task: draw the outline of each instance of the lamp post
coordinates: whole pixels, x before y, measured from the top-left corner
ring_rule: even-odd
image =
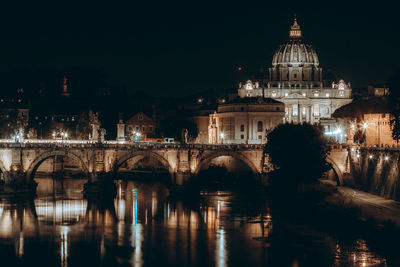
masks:
[[[23,135],[19,132],[15,134],[12,138],[13,138],[15,143],[18,143],[23,141]]]
[[[225,137],[225,133],[223,132],[220,133],[221,144],[223,144],[224,139]]]
[[[133,131],[132,133],[134,141],[139,141],[141,134],[140,132]]]
[[[64,142],[64,138],[67,139],[68,137],[68,133],[63,131],[61,132],[62,144]]]

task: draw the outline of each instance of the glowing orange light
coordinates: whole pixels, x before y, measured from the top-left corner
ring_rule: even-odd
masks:
[[[237,69],[238,71],[242,71],[243,69],[240,65]]]

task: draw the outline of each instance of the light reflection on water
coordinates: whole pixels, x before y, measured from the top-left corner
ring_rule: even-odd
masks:
[[[117,181],[117,195],[114,201],[106,202],[83,199],[81,192],[85,180],[66,180],[62,182],[46,178],[38,179],[38,197],[34,200],[23,200],[18,202],[0,201],[0,257],[11,266],[32,266],[39,262],[41,266],[70,266],[95,265],[112,266],[120,264],[126,266],[241,266],[245,265],[254,266],[260,265],[277,266],[312,266],[298,255],[311,255],[316,258],[331,258],[329,265],[320,264],[315,266],[390,266],[385,259],[369,249],[367,243],[361,239],[350,245],[345,245],[330,236],[325,235],[323,247],[312,235],[298,239],[293,235],[286,235],[290,228],[281,225],[273,220],[267,204],[250,212],[252,205],[230,193],[215,193],[205,192],[201,202],[187,203],[169,198],[167,188],[161,184],[146,184],[130,181]],[[311,247],[311,253],[304,250],[307,245]],[[238,208],[238,203],[250,208]]]

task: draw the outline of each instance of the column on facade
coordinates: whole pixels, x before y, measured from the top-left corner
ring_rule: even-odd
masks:
[[[246,142],[248,145],[248,142],[250,138],[249,139],[250,133],[250,124],[249,115],[247,112],[247,127],[246,125],[247,131]]]
[[[253,138],[253,129],[254,131],[253,126],[253,118],[250,118],[250,114],[249,116],[249,140],[252,140]]]
[[[297,118],[298,123],[301,123],[301,107],[300,103],[297,103],[297,107],[298,111]]]
[[[288,115],[289,113],[288,120],[290,124],[292,121],[292,106],[290,105],[288,105]]]
[[[309,105],[308,109],[309,113],[309,123],[311,123],[312,125],[313,121],[312,106],[313,105]]]

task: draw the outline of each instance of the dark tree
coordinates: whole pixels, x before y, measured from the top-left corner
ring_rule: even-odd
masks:
[[[265,151],[269,155],[271,163],[277,168],[280,177],[289,183],[294,184],[304,183],[316,181],[319,178],[330,168],[326,161],[326,157],[329,150],[326,144],[326,140],[320,127],[309,124],[281,124],[267,135],[268,141],[265,147]]]
[[[364,144],[366,140],[365,130],[361,129],[357,129],[357,130],[354,135],[353,139],[354,143],[360,144]]]
[[[28,126],[28,122],[26,117],[23,117],[23,113],[19,114],[18,110],[16,109],[3,109],[5,110],[0,110],[0,134],[1,138],[12,138],[15,134],[19,133],[23,134],[22,133],[26,134],[28,129],[27,126]]]
[[[392,111],[392,117],[390,121],[390,124],[392,132],[392,137],[399,145],[400,135],[400,109],[397,109]]]
[[[391,76],[388,83],[390,91],[389,100],[391,112],[391,119],[390,124],[392,131],[392,137],[397,143],[398,145],[400,138],[400,71],[397,72]]]
[[[182,140],[182,129],[187,129],[188,131],[188,137],[189,141],[191,141],[196,138],[198,134],[198,130],[196,124],[188,119],[184,116],[182,115],[178,115],[167,119],[160,122],[160,132],[161,130],[163,136],[166,137],[172,137],[176,139],[174,140]]]
[[[88,113],[87,112],[83,112],[79,118],[78,125],[77,123],[76,130],[76,135],[77,139],[84,140],[88,140],[91,131],[90,122],[90,118]]]

